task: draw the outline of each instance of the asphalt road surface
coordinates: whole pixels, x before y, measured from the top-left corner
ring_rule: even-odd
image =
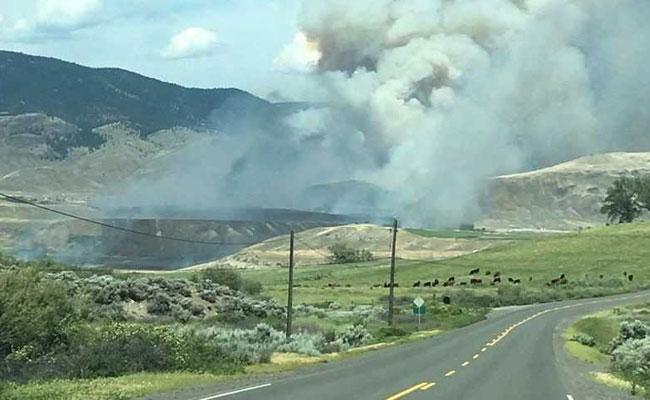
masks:
[[[157,400],[211,400],[215,399],[244,400],[273,399],[292,400],[360,399],[367,400],[429,399],[464,400],[586,400],[627,398],[622,392],[616,394],[609,389],[593,383],[587,383],[566,360],[558,336],[566,325],[584,315],[620,305],[650,301],[650,291],[612,297],[573,301],[499,310],[486,320],[467,327],[413,343],[371,352],[353,359],[307,368],[297,372],[245,381],[146,397]]]

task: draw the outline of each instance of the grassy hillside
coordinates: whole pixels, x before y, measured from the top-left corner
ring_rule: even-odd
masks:
[[[447,260],[417,262],[398,260],[396,280],[402,286],[396,290],[397,295],[413,295],[427,293],[439,293],[448,289],[411,288],[414,281],[446,280],[453,275],[457,282],[469,281],[469,270],[476,268],[482,269],[478,277],[485,281],[492,278],[484,276],[486,272],[501,272],[504,282],[503,286],[509,286],[506,278],[511,277],[522,280],[521,288],[534,290],[549,289],[544,285],[551,279],[566,273],[569,284],[556,290],[565,292],[582,287],[611,288],[618,290],[628,290],[650,282],[650,224],[640,223],[636,224],[605,227],[586,231],[525,240],[507,241],[482,252]],[[364,264],[330,265],[298,268],[296,272],[296,299],[298,303],[328,299],[359,304],[379,302],[388,292],[382,288],[370,289],[373,284],[382,283],[389,279],[389,261],[383,260]],[[286,295],[286,270],[246,271],[246,276],[265,282],[266,294],[282,301]],[[476,289],[485,292],[494,292],[498,289],[484,283]],[[631,284],[624,276],[624,271],[635,276]],[[342,285],[336,288],[327,288],[327,284]]]

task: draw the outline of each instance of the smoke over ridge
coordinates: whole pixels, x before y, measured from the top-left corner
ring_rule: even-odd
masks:
[[[297,18],[301,31],[277,58],[276,65],[310,77],[319,89],[315,96],[321,105],[299,111],[275,125],[249,124],[240,128],[238,134],[203,140],[186,149],[173,165],[173,172],[162,178],[141,180],[124,191],[124,198],[145,202],[164,201],[228,206],[305,207],[300,195],[313,184],[357,179],[377,184],[388,191],[376,208],[392,212],[410,223],[424,225],[447,225],[472,219],[478,214],[477,201],[482,183],[490,176],[537,168],[595,152],[650,149],[650,78],[645,67],[650,59],[650,2],[632,0],[305,0]],[[343,199],[333,210],[345,212],[359,206]],[[179,195],[159,196],[171,188]]]

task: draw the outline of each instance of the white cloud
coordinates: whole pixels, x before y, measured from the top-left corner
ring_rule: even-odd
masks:
[[[183,31],[172,37],[167,47],[160,53],[164,58],[175,59],[200,57],[210,55],[214,50],[217,43],[217,36],[215,32],[198,27],[191,27]]]
[[[36,20],[37,26],[47,29],[62,30],[72,30],[80,28],[96,22],[100,16],[99,12],[102,7],[101,0],[40,0],[37,5]]]
[[[103,12],[102,0],[37,0],[22,12],[10,19],[6,19],[1,31],[2,39],[9,41],[22,42],[30,42],[50,38],[64,37],[77,30],[99,24],[107,19]]]

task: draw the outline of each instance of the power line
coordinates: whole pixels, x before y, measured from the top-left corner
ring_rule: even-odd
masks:
[[[102,222],[46,207],[27,200],[22,199],[2,193],[0,193],[0,196],[12,202],[16,202],[28,205],[50,212],[60,215],[92,224],[132,234],[164,240],[195,244],[227,246],[251,246],[260,242],[233,243],[206,241],[196,240],[179,238],[175,237],[153,234],[121,227]]]
[[[299,242],[301,243],[308,248],[324,257],[326,260],[331,256],[326,255],[322,252],[312,247],[308,244],[299,238],[300,237],[295,236],[295,239]]]

